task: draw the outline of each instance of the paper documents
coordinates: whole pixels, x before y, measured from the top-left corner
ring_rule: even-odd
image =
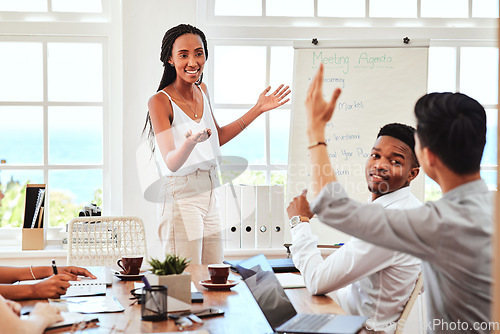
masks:
[[[123,307],[117,299],[113,296],[94,296],[90,297],[74,297],[63,299],[49,299],[50,304],[56,306],[63,311],[67,311],[77,313],[83,313],[87,314],[96,313],[107,313],[120,312],[125,311]]]
[[[276,276],[283,288],[302,288],[306,287],[305,284],[303,277],[301,275],[292,273],[275,273]]]

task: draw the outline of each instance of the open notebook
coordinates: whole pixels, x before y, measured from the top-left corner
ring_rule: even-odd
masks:
[[[91,273],[97,277],[96,279],[89,278],[80,276],[81,281],[70,281],[71,286],[67,290],[66,294],[60,297],[63,298],[73,297],[88,296],[97,296],[106,294],[106,286],[112,285],[113,279],[113,275],[111,269],[108,267],[90,266],[86,267]],[[35,284],[40,282],[44,279],[37,280],[30,280],[20,281],[16,284]]]
[[[75,297],[88,296],[97,296],[106,294],[106,283],[97,279],[82,278],[80,281],[70,281],[70,286],[67,290],[65,295],[61,296],[61,298]],[[17,282],[17,284],[23,285],[26,284],[36,284],[44,280],[26,280]]]
[[[61,298],[77,297],[88,296],[97,296],[106,294],[106,283],[102,282],[96,282],[96,280],[88,279],[83,279],[80,281],[71,281],[70,286],[67,290],[65,295],[61,296]]]

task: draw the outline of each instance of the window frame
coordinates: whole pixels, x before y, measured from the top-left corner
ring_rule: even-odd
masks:
[[[122,188],[123,190],[122,143],[122,68],[121,15],[121,3],[110,0],[102,0],[102,13],[20,12],[0,12],[0,19],[3,23],[0,29],[0,41],[23,42],[40,42],[43,46],[43,100],[34,102],[16,102],[0,101],[0,106],[41,106],[43,110],[43,147],[44,151],[42,164],[0,164],[0,171],[7,170],[39,170],[43,172],[44,183],[49,183],[49,172],[55,170],[71,170],[98,169],[102,171],[103,213],[108,215],[112,212],[122,212],[123,201]],[[103,98],[101,102],[58,102],[48,101],[47,88],[47,44],[52,42],[73,43],[98,43],[102,45],[102,68]],[[53,106],[97,106],[102,107],[103,139],[103,159],[101,164],[48,164],[48,109]],[[0,241],[12,238],[17,239],[16,246],[20,243],[20,228],[1,228]],[[49,232],[49,238],[54,238],[59,244],[62,239],[57,233]],[[48,209],[43,214],[48,222]],[[61,227],[50,227],[49,229],[61,230]]]
[[[287,164],[272,164],[270,154],[270,115],[267,111],[264,115],[258,117],[265,117],[265,132],[266,136],[265,145],[265,164],[249,164],[248,166],[236,165],[220,165],[221,172],[228,171],[264,171],[266,182],[270,185],[271,175],[273,171],[287,171]],[[216,40],[207,38],[209,50],[209,57],[214,54],[215,46],[222,46],[226,45],[233,46],[258,46],[266,48],[266,82],[262,89],[270,85],[270,67],[271,47],[278,46],[292,46],[291,42],[287,41],[251,40],[252,41],[230,40],[220,39]],[[249,110],[255,105],[251,104],[240,104],[218,103],[211,99],[211,105],[213,110],[222,109],[236,109]],[[212,61],[204,68],[207,73],[206,81],[210,96],[214,96],[214,66]],[[292,104],[289,102],[275,110],[286,109],[291,110]],[[283,83],[291,86],[292,83]],[[256,103],[258,96],[255,96]],[[272,87],[273,90],[278,87]]]

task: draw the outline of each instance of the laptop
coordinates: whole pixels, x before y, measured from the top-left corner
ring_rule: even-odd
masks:
[[[238,273],[241,275],[271,327],[275,333],[321,333],[330,334],[334,333],[343,334],[350,334],[358,332],[368,318],[363,316],[355,316],[328,314],[298,314],[286,294],[275,275],[265,256],[261,254],[247,260],[243,260],[237,264]]]

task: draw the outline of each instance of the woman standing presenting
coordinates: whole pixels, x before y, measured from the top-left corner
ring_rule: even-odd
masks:
[[[165,252],[177,254],[191,259],[192,264],[222,263],[223,257],[222,229],[215,189],[219,184],[215,170],[221,159],[220,147],[235,137],[262,113],[280,106],[289,101],[286,97],[290,92],[289,87],[281,85],[269,96],[270,87],[266,88],[260,95],[255,106],[240,118],[223,127],[219,127],[212,113],[206,86],[202,81],[204,65],[208,57],[208,49],[204,32],[190,25],[182,24],[168,30],[163,39],[160,58],[164,65],[164,72],[157,93],[151,97],[148,104],[149,110],[144,129],[149,128],[148,137],[155,155],[156,162],[163,179],[158,215],[159,225],[158,233]]]

